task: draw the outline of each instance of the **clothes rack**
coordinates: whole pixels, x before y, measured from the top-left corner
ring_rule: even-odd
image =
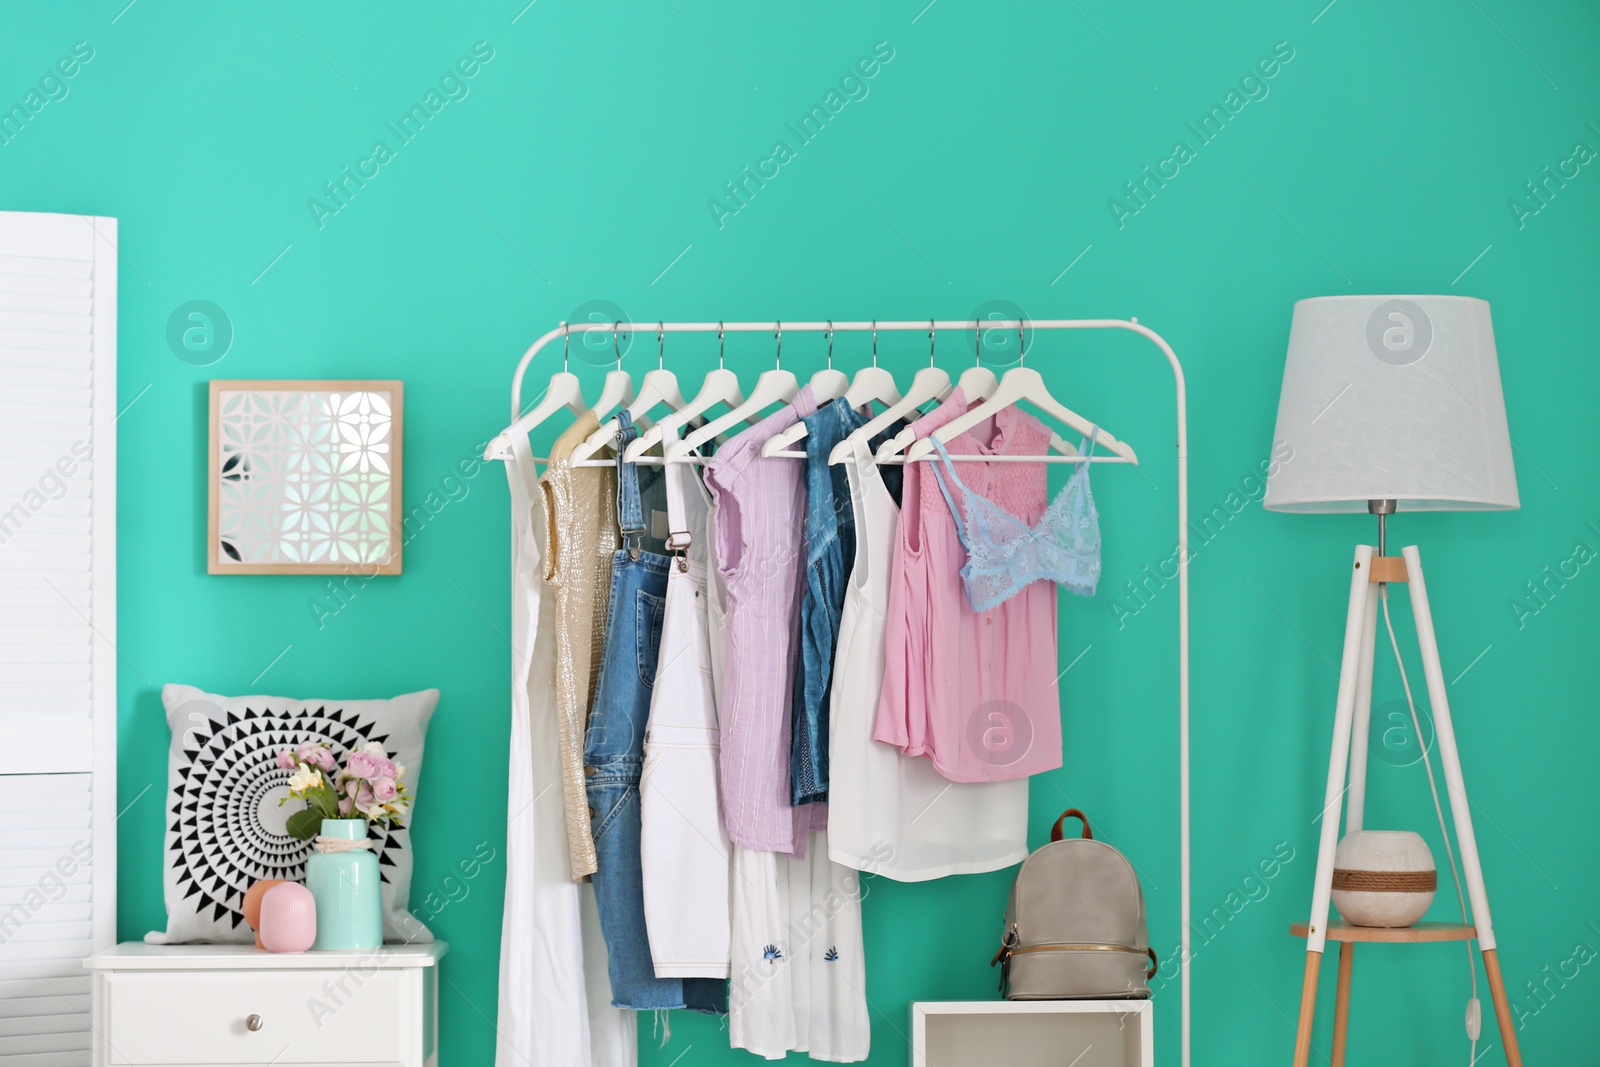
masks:
[[[1181,1060],[1183,1067],[1190,1067],[1191,1023],[1191,948],[1190,743],[1189,622],[1186,387],[1182,366],[1173,349],[1158,333],[1132,319],[1104,319],[862,321],[728,322],[663,322],[654,326],[659,333],[756,333],[809,332],[836,334],[842,332],[929,332],[931,343],[938,331],[966,333],[992,329],[1041,330],[1105,329],[1130,331],[1146,338],[1165,356],[1174,377],[1176,406],[1179,653],[1181,1008]],[[576,332],[616,333],[633,327],[603,323],[560,324],[536,340],[520,358],[513,377],[509,416],[513,426],[521,413],[521,390],[530,364],[545,347]],[[485,459],[506,459],[509,453],[507,433],[501,433],[486,448]]]

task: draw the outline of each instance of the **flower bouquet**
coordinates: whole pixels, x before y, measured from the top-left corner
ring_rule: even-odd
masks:
[[[288,783],[289,795],[280,800],[280,805],[292,798],[305,801],[308,807],[289,816],[285,826],[291,837],[309,841],[317,837],[323,820],[362,818],[400,828],[412,801],[402,779],[406,767],[391,761],[380,742],[371,742],[349,753],[341,770],[330,748],[318,742],[305,742],[293,750],[281,750],[276,761],[281,769],[293,771]]]

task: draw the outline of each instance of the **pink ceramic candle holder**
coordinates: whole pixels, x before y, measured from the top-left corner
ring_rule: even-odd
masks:
[[[268,889],[261,899],[259,938],[266,951],[295,953],[309,950],[316,939],[316,909],[314,897],[305,886],[292,882],[285,882]]]

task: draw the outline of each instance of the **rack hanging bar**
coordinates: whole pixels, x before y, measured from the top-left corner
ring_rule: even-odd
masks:
[[[1180,391],[1182,387],[1181,369],[1171,351],[1156,333],[1134,320],[1106,319],[1064,320],[953,320],[826,322],[690,322],[658,324],[657,331],[665,333],[757,333],[771,335],[780,328],[786,332],[873,332],[926,332],[930,330],[963,331],[998,329],[1075,329],[1120,328],[1143,334],[1164,349],[1178,374]],[[519,417],[521,388],[529,363],[546,345],[568,333],[628,333],[635,324],[626,324],[619,332],[617,323],[563,323],[536,340],[519,360],[513,380],[512,421]]]
[[[1158,333],[1132,319],[1095,319],[870,321],[707,322],[658,323],[657,330],[663,333],[772,333],[780,328],[787,332],[923,332],[933,330],[1031,329],[1035,330],[1120,329],[1143,335],[1163,353],[1174,376],[1176,406],[1176,423],[1179,614],[1180,881],[1181,940],[1181,1067],[1191,1067],[1191,970],[1190,724],[1189,557],[1187,488],[1187,435],[1186,388],[1182,365],[1172,348]],[[514,426],[521,412],[521,390],[528,365],[545,346],[573,332],[613,332],[619,328],[615,323],[561,324],[536,340],[520,359],[513,378],[510,422]],[[485,454],[485,459],[497,458],[498,438]]]

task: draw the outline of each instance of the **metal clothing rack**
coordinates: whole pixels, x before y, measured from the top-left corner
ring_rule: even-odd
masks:
[[[970,331],[993,329],[1046,330],[1103,329],[1126,330],[1143,336],[1164,354],[1174,377],[1176,403],[1177,497],[1179,617],[1180,878],[1181,946],[1181,1046],[1183,1067],[1190,1067],[1191,1023],[1191,951],[1190,740],[1189,621],[1186,388],[1182,365],[1170,345],[1157,333],[1133,319],[968,320],[792,322],[663,322],[654,327],[661,333],[877,332]],[[530,363],[546,346],[575,332],[614,332],[618,327],[607,323],[561,324],[536,340],[520,358],[513,377],[509,414],[513,427],[521,413],[521,390]]]

